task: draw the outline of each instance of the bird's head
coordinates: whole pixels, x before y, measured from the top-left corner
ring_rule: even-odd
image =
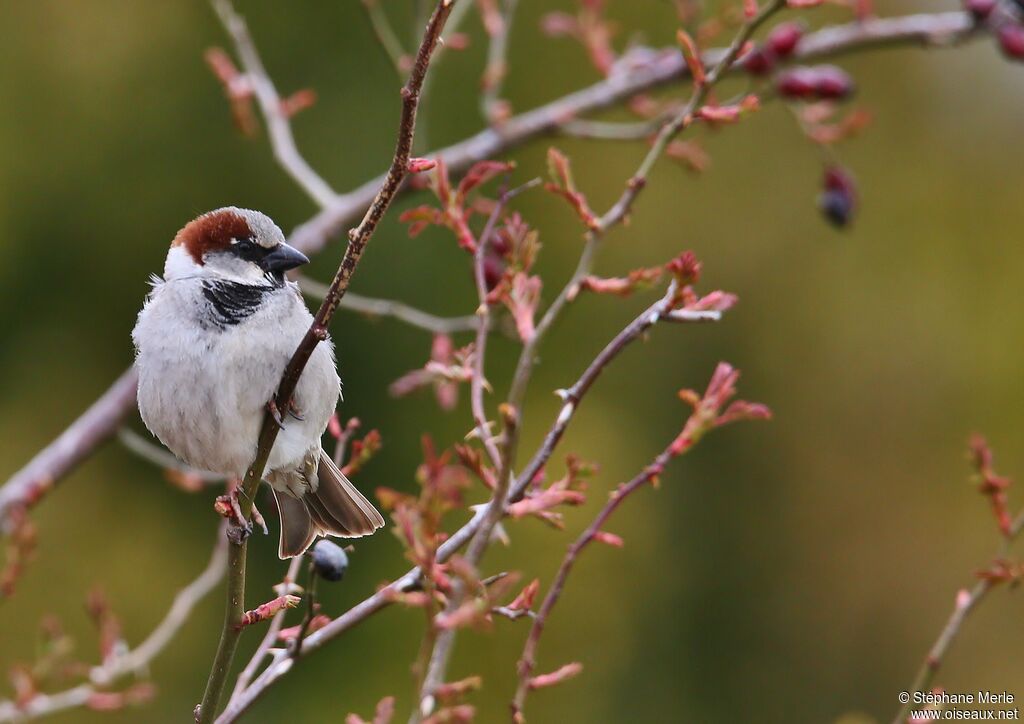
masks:
[[[269,217],[258,211],[233,207],[223,207],[199,216],[184,226],[174,237],[166,260],[164,276],[167,281],[191,277],[204,277],[228,279],[245,283],[266,283],[283,284],[285,272],[308,262],[308,257],[286,243],[282,231]]]

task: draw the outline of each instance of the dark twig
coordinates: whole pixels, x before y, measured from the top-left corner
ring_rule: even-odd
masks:
[[[456,0],[439,0],[426,29],[407,82],[402,89],[402,108],[396,147],[390,168],[359,225],[349,232],[349,242],[338,270],[310,327],[286,368],[275,398],[278,410],[287,410],[300,376],[316,346],[326,338],[328,325],[347,289],[368,242],[408,173],[420,92],[437,40]],[[225,615],[221,638],[197,717],[200,724],[213,722],[228,672],[241,632],[239,627],[244,611],[246,542],[244,538],[229,548],[229,580]],[[262,427],[256,456],[243,481],[242,514],[247,517],[279,429],[268,412]]]
[[[368,297],[348,291],[339,304],[339,309],[345,309],[372,317],[390,317],[414,327],[438,334],[450,334],[475,330],[477,326],[477,317],[473,315],[453,317],[441,317],[421,310],[396,300]],[[329,286],[313,280],[306,277],[300,277],[298,281],[301,289],[305,294],[323,300],[326,296]]]
[[[258,669],[276,642],[288,609],[282,608],[273,618],[260,644],[247,664],[237,677],[235,687],[231,696],[232,700],[244,692],[251,682]],[[295,557],[290,562],[286,574],[282,581],[281,594],[287,594],[292,592],[303,558]]]
[[[546,623],[564,588],[567,578],[581,552],[592,542],[611,516],[630,494],[649,483],[659,475],[670,460],[680,454],[675,439],[661,454],[638,475],[612,492],[608,500],[591,523],[569,547],[542,603],[534,616],[518,666],[518,682],[512,705],[513,721],[523,721],[522,714],[526,697],[530,690],[530,680],[536,664],[536,651]]]

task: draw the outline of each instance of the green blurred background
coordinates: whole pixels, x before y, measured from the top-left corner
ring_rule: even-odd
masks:
[[[608,527],[626,538],[624,551],[598,547],[585,554],[542,642],[540,669],[583,661],[583,676],[530,698],[531,721],[823,722],[857,710],[886,721],[962,588],[994,552],[997,536],[986,503],[966,481],[965,443],[975,429],[989,435],[1005,474],[1024,472],[1021,312],[1024,75],[983,40],[953,51],[891,50],[844,59],[876,121],[865,135],[839,148],[860,182],[862,209],[853,229],[838,234],[815,210],[821,162],[779,104],[705,139],[714,166],[699,178],[666,161],[658,166],[629,226],[613,232],[602,252],[598,270],[610,276],[693,248],[705,263],[704,287],[736,291],[742,300],[721,325],[657,329],[602,376],[561,448],[602,464],[589,507],[566,514],[570,533],[581,528],[606,489],[641,468],[674,435],[686,412],[673,395],[682,386],[702,388],[720,358],[742,368],[741,396],[770,404],[776,420],[724,429],[670,469],[661,488],[636,494]],[[14,472],[86,407],[131,362],[130,328],[174,231],[197,213],[229,203],[265,210],[288,231],[315,212],[311,203],[275,165],[265,139],[245,140],[233,129],[222,91],[201,60],[204,48],[228,44],[210,8],[202,2],[6,2],[0,3],[0,304],[6,311],[0,348],[0,480]],[[137,643],[164,613],[174,593],[206,563],[216,523],[209,493],[188,496],[165,482],[160,471],[112,443],[71,475],[36,511],[40,547],[14,598],[0,604],[0,669],[34,657],[38,619],[55,612],[77,639],[77,656],[96,661],[95,634],[82,609],[87,590],[98,584],[110,595],[130,643]],[[382,170],[390,155],[398,110],[397,77],[370,34],[360,2],[239,2],[281,92],[312,86],[321,100],[294,121],[300,148],[337,190],[347,190]],[[356,482],[413,490],[421,432],[448,445],[470,427],[465,394],[453,413],[439,413],[429,393],[393,401],[386,385],[429,355],[429,335],[396,323],[340,314],[332,328],[346,385],[343,411],[382,431],[386,447]],[[403,717],[411,699],[410,663],[420,640],[422,615],[394,607],[299,665],[248,717],[253,721],[337,721],[394,693]],[[475,304],[466,256],[440,231],[410,241],[392,212],[371,245],[352,289],[401,299],[441,314],[466,314]],[[546,346],[528,401],[524,450],[532,450],[558,407],[551,390],[566,385],[646,300],[585,297],[572,307]],[[1020,596],[999,589],[969,621],[938,680],[951,691],[1008,690],[1024,697]],[[218,589],[151,669],[160,693],[146,708],[101,714],[78,710],[54,718],[66,722],[181,722],[200,698],[223,607]],[[597,79],[577,43],[543,37],[538,18],[572,3],[523,0],[512,38],[507,98],[522,111]],[[472,47],[440,61],[423,120],[430,148],[457,141],[481,127],[476,97],[485,44],[475,13],[465,23]],[[493,633],[461,635],[450,676],[483,674],[480,721],[503,721],[527,624],[498,621]],[[562,202],[536,191],[521,198],[520,210],[541,232],[547,300],[569,274],[581,245],[579,227]],[[640,159],[642,144],[560,140],[596,208],[606,208]],[[325,610],[336,614],[406,568],[396,539],[387,533],[358,544],[348,579],[325,590]],[[509,525],[514,546],[488,556],[486,570],[524,569],[548,582],[569,538],[531,520]],[[676,26],[669,0],[610,2],[622,30],[616,40],[668,44]],[[283,572],[273,533],[250,546],[250,603],[265,599]],[[494,342],[488,375],[503,390],[518,349],[509,339]],[[514,152],[521,180],[542,173],[548,139]],[[327,280],[343,249],[337,240],[313,264],[311,275]],[[407,2],[384,1],[408,43],[412,32]],[[882,15],[934,9],[937,3],[878,2]],[[258,636],[248,635],[239,657],[246,659]]]

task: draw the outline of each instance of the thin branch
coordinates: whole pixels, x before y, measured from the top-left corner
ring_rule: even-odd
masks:
[[[443,157],[451,173],[456,174],[466,170],[476,161],[500,155],[538,136],[555,132],[567,122],[618,104],[638,94],[689,77],[686,63],[678,49],[670,49],[655,54],[649,62],[557,99],[545,105],[511,118],[498,129],[487,129],[454,145],[421,155],[432,157]],[[791,58],[794,63],[808,62],[877,46],[918,45],[924,47],[947,47],[979,31],[968,12],[951,11],[886,18],[871,18],[825,29],[804,35]],[[366,207],[381,182],[380,177],[336,198],[330,206],[294,230],[289,243],[308,254],[319,250]],[[723,57],[725,49],[712,49],[703,55],[704,63],[710,67]]]
[[[675,439],[644,470],[628,482],[619,486],[611,495],[594,520],[569,547],[542,603],[535,615],[518,666],[518,682],[512,705],[513,721],[523,721],[522,715],[526,697],[530,689],[530,680],[536,664],[536,651],[546,623],[564,588],[567,578],[582,550],[590,544],[605,525],[607,521],[629,495],[649,483],[660,474],[671,459],[681,454]]]
[[[510,198],[517,192],[506,192],[500,196],[482,232],[474,254],[473,272],[478,298],[476,340],[474,346],[474,366],[470,391],[471,407],[476,426],[476,432],[495,467],[501,464],[502,455],[492,437],[483,399],[486,382],[485,365],[486,343],[491,322],[490,307],[484,269],[487,249],[496,224]]]
[[[646,184],[647,176],[672,139],[693,121],[694,115],[725,72],[730,68],[743,47],[757,29],[785,4],[783,0],[772,0],[753,17],[743,24],[728,48],[716,55],[714,66],[702,83],[696,84],[690,99],[683,108],[662,126],[651,148],[645,156],[638,169],[628,181],[621,196],[599,220],[596,227],[587,233],[585,245],[573,275],[543,316],[533,336],[524,346],[519,357],[511,385],[508,400],[517,410],[521,408],[540,343],[568,302],[573,298],[582,279],[590,273],[598,247],[608,231],[626,218],[634,202]]]
[[[941,666],[945,656],[968,616],[998,583],[993,578],[983,578],[968,591],[966,596],[958,595],[952,612],[944,627],[930,649],[907,692],[911,696],[902,706],[893,720],[893,724],[906,724],[911,710],[914,705],[914,694],[928,690],[936,673]],[[1024,510],[1014,518],[994,560],[1005,560],[1013,543],[1024,529]]]
[[[328,207],[339,197],[329,185],[306,161],[298,151],[289,119],[284,110],[281,99],[261,60],[244,19],[235,12],[230,0],[213,0],[213,6],[222,23],[233,41],[243,69],[253,89],[266,123],[274,155],[281,166],[322,209]]]
[[[635,95],[687,77],[686,64],[678,50],[673,49],[659,54],[649,63],[611,77],[508,120],[499,131],[490,128],[453,145],[423,155],[444,158],[452,174],[464,171],[474,162],[500,155],[538,136],[554,132],[578,118],[613,106]],[[14,507],[32,507],[69,472],[115,432],[122,418],[135,407],[136,374],[130,368],[84,415],[0,487],[0,530],[7,530]],[[947,47],[982,32],[967,12],[952,11],[885,18],[872,18],[819,30],[803,37],[793,56],[794,62],[808,62],[870,48],[915,45],[923,47]],[[384,179],[380,176],[347,193],[336,196],[326,208],[294,230],[288,242],[308,254],[315,253],[367,208]],[[709,50],[703,57],[708,65],[721,56],[723,50]]]
[[[636,122],[612,122],[588,120],[572,120],[563,125],[559,130],[561,134],[578,138],[605,140],[632,141],[645,139],[656,133],[666,120],[663,116],[654,119]]]
[[[399,301],[365,296],[349,292],[340,300],[339,308],[356,312],[372,317],[391,317],[410,325],[437,334],[449,334],[475,330],[477,325],[477,317],[473,315],[453,317],[442,317],[423,311]],[[326,297],[329,286],[305,277],[299,277],[298,282],[301,290],[307,295],[321,300]]]
[[[287,409],[300,376],[316,346],[326,338],[328,325],[348,287],[353,274],[371,237],[407,175],[421,88],[429,67],[431,57],[445,23],[456,0],[439,0],[426,29],[407,82],[402,89],[402,108],[396,147],[390,168],[359,225],[349,232],[349,242],[334,279],[309,329],[286,367],[275,398],[278,409]],[[227,602],[219,646],[196,718],[200,724],[207,724],[214,720],[230,666],[242,630],[238,626],[244,612],[246,542],[243,537],[237,545],[231,545],[229,552],[229,584],[227,588]],[[243,481],[243,494],[240,505],[244,519],[248,518],[254,498],[279,429],[268,411],[262,426],[256,456]]]
[[[598,245],[610,229],[623,221],[646,183],[647,176],[672,139],[693,122],[696,113],[725,71],[730,67],[754,32],[770,17],[784,6],[786,0],[772,0],[752,18],[742,25],[730,45],[718,60],[703,82],[696,84],[690,100],[660,131],[638,170],[629,180],[621,197],[598,222],[597,227],[589,232],[577,270],[542,319],[531,338],[524,343],[510,389],[508,402],[513,418],[518,417],[533,365],[537,346],[573,293],[582,276],[588,273]],[[517,426],[513,425],[500,465],[501,472],[495,492],[479,530],[473,538],[467,558],[473,566],[478,562],[489,541],[494,524],[503,516],[509,484],[507,480],[514,458],[508,458],[509,448],[514,447]],[[429,672],[420,693],[420,703],[413,712],[412,722],[418,721],[419,716],[429,714],[434,704],[433,693],[443,681],[456,634],[453,629],[440,632],[436,639]],[[485,288],[483,282],[483,239],[477,251],[476,276],[484,311],[486,315]],[[482,349],[478,349],[478,368],[473,380],[475,388],[482,385]],[[449,611],[461,605],[464,592],[460,586],[449,604]],[[563,413],[571,417],[577,403],[567,396]],[[481,324],[477,345],[482,345],[486,339],[486,331]],[[482,412],[473,407],[479,425]],[[532,475],[526,478],[527,485]]]
[[[274,615],[262,640],[250,660],[237,677],[236,684],[231,696],[232,701],[244,692],[276,642],[287,612],[287,608],[283,608]],[[299,556],[292,558],[282,582],[283,593],[289,593],[291,586],[296,581],[303,558]]]
[[[199,576],[177,593],[167,614],[144,641],[135,648],[113,657],[101,665],[92,668],[89,673],[89,682],[56,694],[38,694],[22,706],[10,701],[0,702],[0,722],[20,722],[87,704],[98,691],[129,675],[142,675],[150,664],[166,647],[187,622],[196,605],[212,591],[222,579],[227,566],[227,552],[226,523],[222,523],[218,530],[210,560]]]
[[[319,576],[315,573],[312,557],[310,558],[307,570],[307,583],[305,595],[307,607],[294,641],[288,648],[289,654],[294,660],[300,656],[302,649],[302,645],[310,625],[316,613],[317,608],[316,597],[316,587]]]
[[[6,482],[0,490],[0,533],[8,533],[17,508],[30,509],[55,486],[59,480],[114,434],[123,419],[136,405],[137,373],[131,367],[62,434],[33,458],[29,463]]]
[[[507,57],[508,40],[519,0],[504,0],[504,7],[497,27],[492,29],[488,51],[487,61],[482,82],[481,109],[484,118],[489,124],[500,125],[504,114],[502,109],[503,103],[501,95],[508,68]]]
[[[400,79],[404,79],[412,58],[406,52],[382,6],[380,0],[361,0],[375,35],[381,47],[389,58]]]
[[[451,13],[439,38],[432,62],[436,67],[445,54],[447,47],[445,39],[456,32],[465,18],[474,6],[474,2],[458,2]],[[420,121],[414,148],[429,147],[430,143],[429,113],[424,112]],[[429,106],[431,84],[437,73],[431,73],[425,78],[421,93],[425,99],[424,103]],[[425,27],[425,23],[418,22],[413,32],[419,33]],[[426,154],[417,153],[420,157]],[[428,7],[429,3],[422,6]]]
[[[490,542],[494,529],[505,514],[505,502],[510,486],[518,438],[518,424],[515,410],[506,404],[503,409],[505,443],[502,447],[495,487],[491,499],[485,507],[482,519],[470,542],[465,558],[471,566],[477,567]],[[414,724],[433,713],[436,703],[435,694],[444,681],[458,631],[453,627],[437,631],[429,661],[429,666],[418,693],[418,700],[410,718],[410,724]],[[456,582],[444,613],[450,614],[461,608],[467,593],[467,584],[461,580]],[[437,630],[436,617],[427,624]]]

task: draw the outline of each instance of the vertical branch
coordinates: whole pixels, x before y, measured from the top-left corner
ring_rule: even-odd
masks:
[[[361,0],[365,8],[372,28],[382,48],[389,58],[400,79],[405,75],[410,59],[381,5],[380,0]]]
[[[486,66],[482,83],[481,110],[485,120],[491,124],[498,124],[507,117],[508,108],[501,98],[501,94],[508,67],[507,62],[507,46],[513,20],[519,0],[504,0],[504,13],[496,21],[497,27],[489,28],[491,35]]]
[[[401,90],[402,106],[397,142],[391,165],[380,188],[359,225],[349,232],[349,241],[342,261],[312,324],[287,365],[275,398],[279,409],[287,409],[301,374],[318,343],[326,338],[328,325],[347,289],[368,242],[407,175],[421,90],[439,36],[456,0],[440,0],[430,18],[407,82]],[[202,701],[196,713],[199,724],[207,724],[214,719],[241,631],[239,626],[244,610],[245,570],[247,543],[243,536],[238,543],[230,546],[226,608],[220,641]],[[240,501],[243,518],[247,520],[253,507],[253,500],[279,429],[268,412],[262,427],[256,456],[243,481],[243,495]]]
[[[513,720],[517,722],[524,721],[522,714],[536,662],[536,653],[547,619],[558,600],[576,560],[584,548],[591,543],[609,518],[628,496],[654,479],[671,459],[678,454],[670,444],[649,466],[627,483],[622,485],[612,493],[605,505],[587,528],[569,547],[543,601],[532,622],[518,666],[518,682],[512,704]]]
[[[282,626],[287,609],[283,608],[276,613],[256,651],[237,678],[231,699],[241,694],[249,685],[261,664],[275,643]],[[289,593],[288,586],[296,581],[303,557],[296,557],[291,560],[283,581],[284,587],[284,593]]]
[[[321,208],[326,208],[337,198],[337,194],[329,185],[309,164],[298,151],[288,116],[285,112],[279,95],[261,60],[244,19],[236,13],[230,0],[213,0],[214,9],[233,41],[244,71],[255,95],[266,123],[273,153],[281,166]]]

